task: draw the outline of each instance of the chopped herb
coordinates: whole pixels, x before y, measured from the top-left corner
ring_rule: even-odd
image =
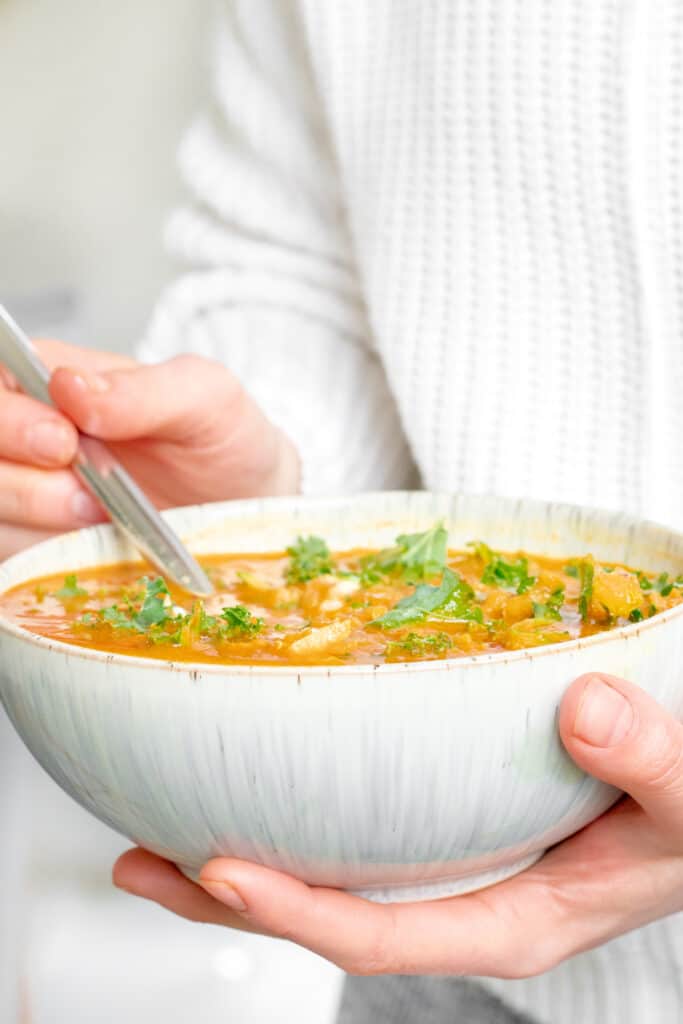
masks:
[[[559,587],[551,593],[546,602],[542,603],[532,602],[533,608],[533,617],[537,619],[556,620],[561,620],[560,610],[564,604],[565,594],[564,588]]]
[[[669,597],[675,587],[678,589],[683,588],[683,577],[679,576],[675,579],[671,579],[668,573],[665,572],[661,574],[654,580],[649,579],[644,573],[638,572],[637,574],[640,585],[643,592],[648,592],[654,589],[664,597]]]
[[[467,544],[467,546],[473,549],[473,553],[483,562],[484,566],[488,566],[494,559],[495,555],[491,548],[488,545],[481,541],[472,541]]]
[[[441,573],[446,566],[448,534],[442,523],[437,523],[432,528],[420,533],[398,535],[395,546],[365,557],[361,561],[361,585],[367,586],[377,582],[384,576],[399,572],[407,583],[416,583]]]
[[[580,572],[579,567],[574,563],[570,563],[565,566],[564,569],[565,574],[571,577],[575,578],[579,578]]]
[[[653,589],[653,584],[651,580],[643,573],[639,571],[637,574],[638,580],[642,591],[647,592]]]
[[[438,655],[452,648],[452,641],[448,634],[443,632],[428,634],[419,634],[412,632],[400,640],[387,643],[384,654],[390,659],[399,658],[404,654],[415,655]]]
[[[434,586],[427,584],[418,585],[412,593],[398,602],[392,609],[378,619],[372,621],[369,625],[388,629],[395,628],[405,623],[418,621],[424,618],[427,614],[443,607],[453,595],[460,581],[460,577],[449,569],[445,568],[440,586]]]
[[[145,588],[142,606],[136,617],[136,624],[144,629],[150,626],[162,623],[169,617],[165,604],[165,598],[170,595],[165,582],[161,577],[151,580],[145,577],[141,581]]]
[[[160,576],[154,579],[143,577],[134,589],[123,595],[123,605],[117,604],[101,609],[99,613],[100,619],[115,629],[124,629],[135,632],[145,633],[152,627],[161,625],[174,617],[166,606],[169,592],[165,582]],[[85,616],[80,620],[85,624],[91,624],[90,620],[85,621]]]
[[[513,562],[508,562],[495,553],[486,566],[482,578],[482,582],[488,585],[496,586],[515,591],[518,595],[525,593],[535,582],[535,577],[528,575],[528,559],[522,556]]]
[[[102,609],[100,613],[101,618],[115,629],[125,629],[140,632],[144,632],[144,627],[138,625],[130,614],[122,610],[115,605]]]
[[[74,573],[66,576],[62,587],[54,593],[55,597],[61,600],[71,600],[88,596],[88,591],[78,586],[77,577]]]
[[[251,612],[244,606],[239,605],[232,607],[226,607],[222,609],[221,616],[220,631],[223,638],[239,635],[248,636],[258,633],[263,629],[264,620],[253,616]]]
[[[629,616],[629,620],[634,623],[641,622],[644,618],[642,611],[638,609],[635,609],[630,612]]]
[[[588,617],[593,591],[594,565],[591,559],[586,559],[580,563],[580,573],[579,577],[581,585],[580,595],[578,602],[578,606],[581,617],[584,622]]]
[[[290,559],[285,575],[288,583],[303,583],[323,575],[330,575],[334,570],[334,564],[328,546],[322,538],[314,536],[303,537],[299,536],[295,544],[286,549]]]
[[[483,610],[476,602],[476,594],[470,585],[456,573],[453,573],[457,581],[453,592],[443,606],[435,610],[432,615],[438,618],[460,621],[470,621],[483,623]]]
[[[661,573],[653,583],[654,589],[658,591],[664,598],[670,595],[674,586],[674,582],[669,580],[669,573]]]

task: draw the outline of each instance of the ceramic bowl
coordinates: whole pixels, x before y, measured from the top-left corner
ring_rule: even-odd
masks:
[[[344,888],[381,901],[434,898],[473,890],[506,878],[532,864],[547,849],[603,813],[620,794],[576,769],[558,739],[557,712],[562,695],[573,678],[588,671],[609,672],[638,682],[675,715],[683,713],[683,605],[652,619],[581,640],[531,650],[423,663],[317,668],[186,665],[102,653],[44,639],[0,618],[0,697],[24,742],[59,785],[96,816],[138,844],[177,863],[191,878],[209,858],[227,854],[281,869],[314,884]],[[333,549],[389,545],[397,533],[422,530],[444,518],[453,548],[479,537],[500,550],[525,550],[561,557],[587,553],[650,570],[683,571],[683,536],[615,514],[551,504],[413,492],[374,494],[334,500],[287,499],[235,502],[174,510],[167,517],[196,553],[281,550],[300,532],[323,534]],[[76,570],[134,556],[111,526],[101,526],[56,538],[19,554],[0,567],[0,591],[39,575]]]

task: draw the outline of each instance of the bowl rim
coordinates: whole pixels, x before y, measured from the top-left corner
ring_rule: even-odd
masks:
[[[358,663],[346,665],[284,665],[175,661],[114,653],[72,644],[39,635],[7,619],[0,613],[0,633],[44,651],[51,651],[72,658],[138,669],[162,671],[190,676],[193,680],[203,675],[232,676],[283,676],[293,678],[367,675],[380,676],[472,669],[494,665],[536,660],[562,652],[569,653],[637,637],[644,631],[662,627],[683,614],[683,602],[650,618],[589,636],[533,648],[431,660],[383,663]],[[449,499],[462,498],[499,500],[508,504],[523,504],[547,509],[551,507],[566,514],[609,516],[620,520],[625,527],[646,527],[683,542],[683,533],[654,521],[635,517],[619,511],[567,503],[493,495],[464,494],[423,490],[369,492],[359,495],[342,495],[331,497],[283,496],[204,503],[164,510],[170,513],[192,513],[223,506],[281,504],[296,501],[320,508],[356,498],[370,499],[379,497],[423,494]],[[88,534],[115,531],[112,523],[104,523],[49,538],[18,553],[0,564],[2,569],[47,545]]]

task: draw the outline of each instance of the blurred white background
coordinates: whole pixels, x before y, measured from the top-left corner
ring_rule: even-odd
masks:
[[[206,41],[211,24],[206,0],[0,0],[0,123],[4,132],[0,168],[0,295],[29,330],[55,334],[71,341],[126,351],[137,342],[159,290],[172,273],[161,244],[164,218],[180,194],[173,158],[181,133],[206,92]],[[29,788],[25,975],[35,1024],[214,1024],[326,1024],[332,1019],[340,982],[337,970],[300,950],[272,941],[190,925],[111,889],[109,878],[112,861],[128,844],[73,805],[26,757]]]
[[[0,163],[0,285],[5,296],[24,306],[71,293],[78,309],[72,331],[93,344],[126,349],[140,334],[159,286],[171,273],[160,242],[164,217],[179,195],[173,157],[180,134],[205,93],[207,0],[121,0],[0,0],[0,121],[4,133]]]

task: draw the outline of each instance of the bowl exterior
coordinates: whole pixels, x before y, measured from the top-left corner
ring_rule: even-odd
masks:
[[[584,672],[608,672],[637,681],[676,716],[683,714],[680,668],[683,652],[683,616],[675,616],[655,628],[634,629],[598,645],[562,645],[530,655],[363,669],[346,673],[335,670],[276,671],[193,668],[92,654],[0,628],[0,696],[19,734],[41,764],[73,798],[113,828],[192,873],[213,856],[231,855],[281,869],[312,883],[350,889],[381,900],[443,895],[488,884],[533,861],[548,847],[581,828],[610,806],[620,794],[579,771],[565,753],[557,734],[557,708],[569,682]]]
[[[364,891],[442,882],[451,893],[455,882],[495,878],[585,825],[612,804],[617,792],[579,772],[566,755],[557,737],[556,716],[562,693],[573,678],[588,670],[650,680],[651,693],[674,713],[682,712],[678,669],[683,651],[683,619],[662,643],[651,630],[622,645],[561,653],[541,659],[461,667],[454,661],[418,680],[410,670],[382,676],[371,671],[341,679],[325,673],[286,677],[253,673],[237,676],[178,670],[171,674],[156,665],[126,671],[117,659],[106,662],[73,658],[61,666],[52,651],[4,639],[0,642],[1,684],[4,705],[23,740],[50,775],[85,808],[139,844],[194,871],[214,855],[238,856],[285,870],[309,882]]]

